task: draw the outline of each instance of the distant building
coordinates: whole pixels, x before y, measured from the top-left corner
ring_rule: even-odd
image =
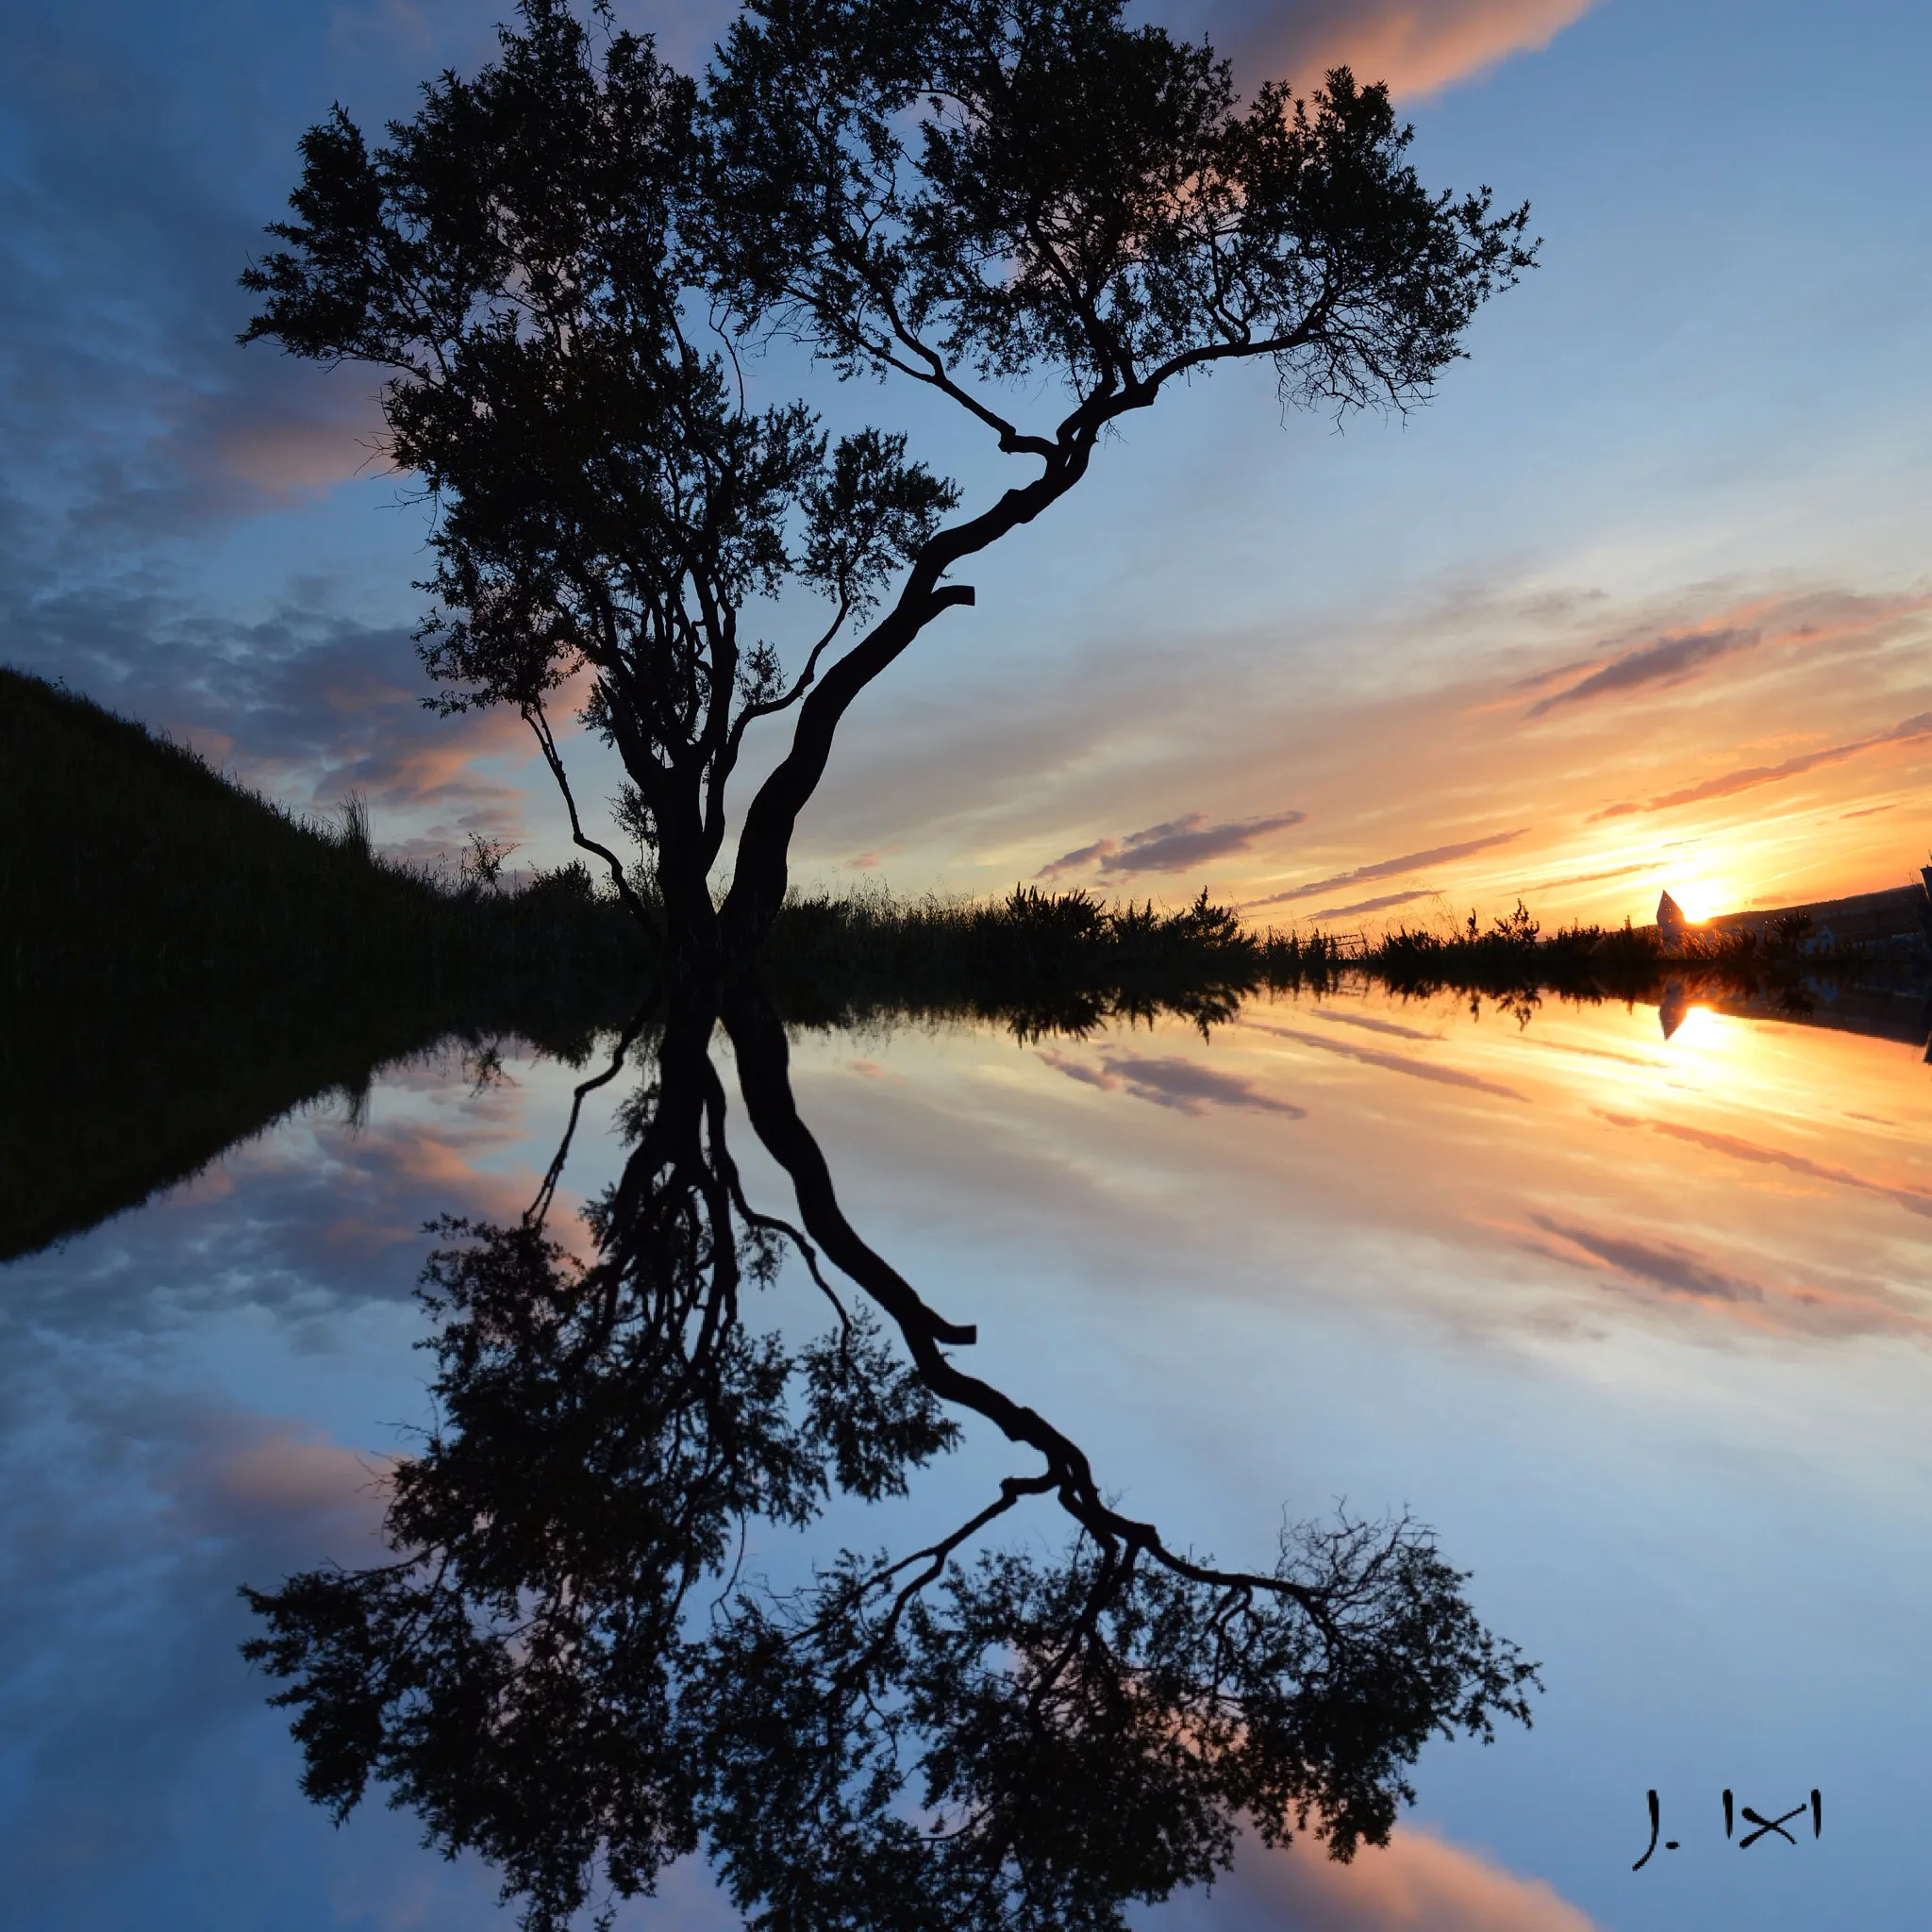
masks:
[[[1921,882],[1836,900],[1719,914],[1693,924],[1667,891],[1660,895],[1655,929],[1665,955],[1674,954],[1693,933],[1754,933],[1807,954],[1853,949],[1870,958],[1891,958],[1920,961],[1932,955],[1932,865],[1921,869]]]

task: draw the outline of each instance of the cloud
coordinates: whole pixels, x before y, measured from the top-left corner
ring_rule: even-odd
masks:
[[[1422,888],[1386,894],[1345,905],[1323,908],[1310,915],[1316,923],[1389,909],[1416,901],[1440,896],[1436,888]]]
[[[1541,1879],[1520,1876],[1478,1852],[1455,1845],[1427,1828],[1398,1828],[1386,1847],[1362,1849],[1346,1866],[1326,1857],[1309,1841],[1281,1852],[1262,1852],[1251,1842],[1210,1899],[1191,1893],[1166,1907],[1161,1923],[1183,1932],[1595,1932],[1594,1922]]]
[[[1534,1224],[1630,1277],[1662,1289],[1666,1293],[1730,1303],[1762,1301],[1765,1291],[1754,1281],[1724,1273],[1686,1248],[1563,1223],[1541,1213],[1529,1216]]]
[[[1257,839],[1304,822],[1304,812],[1292,810],[1266,816],[1208,824],[1204,813],[1196,812],[1128,834],[1119,841],[1104,838],[1062,855],[1033,875],[1038,880],[1050,880],[1100,860],[1102,875],[1118,875],[1147,872],[1181,872],[1200,864],[1249,849]]]
[[[6,660],[44,676],[56,676],[112,709],[175,737],[227,772],[298,810],[328,810],[353,789],[369,798],[383,848],[421,858],[460,848],[471,829],[521,842],[526,790],[478,766],[486,758],[525,766],[533,757],[526,727],[515,713],[501,708],[441,718],[423,708],[428,687],[406,630],[359,625],[291,601],[266,618],[243,624],[197,611],[184,595],[80,586],[35,595],[10,585],[0,588],[0,629]],[[561,723],[571,708],[568,691],[558,708]]]
[[[1892,744],[1918,741],[1932,738],[1932,710],[1909,717],[1888,730],[1858,740],[1795,756],[1774,766],[1745,767],[1687,788],[1658,795],[1646,802],[1625,802],[1613,805],[1592,815],[1592,822],[1641,813],[1648,813],[1732,795],[1763,785],[1774,783]]]
[[[1666,1121],[1644,1121],[1639,1117],[1599,1109],[1599,1117],[1618,1126],[1648,1126],[1654,1131],[1743,1161],[1774,1166],[1803,1176],[1854,1189],[1888,1199],[1916,1214],[1932,1217],[1932,1190],[1886,1185],[1846,1169],[1823,1163],[1802,1155],[1764,1145],[1739,1137]]]
[[[1306,1109],[1257,1091],[1252,1079],[1208,1068],[1188,1058],[1109,1056],[1099,1069],[1046,1049],[1040,1058],[1072,1079],[1109,1091],[1124,1091],[1133,1096],[1195,1117],[1210,1106],[1247,1108],[1297,1119],[1306,1118]]]
[[[1349,1025],[1389,1036],[1423,1042],[1435,1042],[1441,1036],[1372,1016],[1344,1013],[1329,1008],[1317,1008],[1310,1016],[1330,1024]]]
[[[1712,659],[1755,647],[1763,634],[1757,629],[1724,628],[1661,637],[1649,644],[1623,656],[1569,687],[1542,698],[1530,708],[1527,716],[1535,719],[1558,707],[1655,684],[1680,682]]]
[[[1398,1055],[1320,1037],[1291,1028],[1254,1023],[1259,1031],[1381,1069],[1444,1085],[1458,1087],[1524,1103],[1529,1097],[1515,1089],[1457,1069],[1440,1066]]]
[[[1427,93],[1489,68],[1516,53],[1545,48],[1558,32],[1589,11],[1593,0],[1214,0],[1206,12],[1207,28],[1220,50],[1234,58],[1244,78],[1286,77],[1310,87],[1333,65],[1349,64],[1362,80],[1383,80],[1398,94]]]
[[[1510,843],[1525,836],[1525,828],[1402,855],[1279,891],[1248,903],[1244,909],[1291,902],[1341,889],[1400,875],[1433,864],[1445,863]],[[1392,898],[1383,903],[1401,903],[1400,899]],[[1427,896],[1420,892],[1408,896]]]
[[[1537,892],[1552,891],[1563,889],[1610,880],[1657,870],[1657,860],[1643,860],[1603,871],[1544,882],[1527,890]]]
[[[1110,857],[1119,849],[1117,841],[1110,839],[1103,839],[1062,855],[1034,874],[1034,879],[1049,881],[1056,879],[1064,872],[1083,868],[1097,859]]]

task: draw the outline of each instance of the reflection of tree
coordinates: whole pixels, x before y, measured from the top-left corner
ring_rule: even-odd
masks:
[[[789,1089],[784,1034],[769,1010],[744,1002],[724,1013],[753,1127],[797,1188],[800,1229],[751,1208],[724,1142],[725,1096],[708,1052],[715,1014],[704,1004],[669,1016],[628,1118],[635,1143],[621,1178],[591,1210],[592,1258],[580,1262],[544,1230],[551,1181],[525,1222],[507,1228],[451,1223],[424,1291],[438,1321],[440,1424],[418,1457],[400,1466],[386,1531],[396,1560],[364,1572],[318,1571],[249,1597],[269,1626],[249,1651],[289,1684],[309,1794],[342,1815],[376,1778],[423,1816],[432,1841],[493,1859],[534,1926],[560,1926],[600,1889],[637,1894],[670,1859],[703,1846],[748,1918],[783,1927],[1117,1926],[1125,1902],[1158,1899],[1225,1868],[1241,1817],[1271,1842],[1312,1826],[1339,1857],[1387,1836],[1417,1751],[1433,1732],[1488,1734],[1495,1714],[1524,1717],[1531,1668],[1480,1625],[1425,1531],[1347,1523],[1289,1533],[1271,1570],[1220,1571],[1108,1506],[1083,1452],[1041,1417],[954,1362],[973,1332],[947,1324],[851,1229]],[[979,1510],[908,1556],[840,1554],[791,1593],[747,1580],[740,1566],[758,1524],[808,1526],[835,1492],[877,1501],[958,1439],[959,1410],[989,1421],[1030,1458]],[[801,1345],[747,1318],[745,1291],[771,1288],[792,1255],[837,1309],[830,1330]],[[1050,1495],[1072,1519],[1073,1540],[1058,1558],[973,1545],[1024,1501]],[[842,1307],[823,1263],[849,1275],[904,1346],[889,1348],[873,1314]]]

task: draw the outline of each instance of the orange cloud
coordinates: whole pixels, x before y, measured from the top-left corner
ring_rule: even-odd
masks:
[[[1894,744],[1918,742],[1932,737],[1932,712],[1921,712],[1884,731],[1855,741],[1791,757],[1775,765],[1742,768],[1653,798],[1646,803],[1625,802],[1607,807],[1593,816],[1598,821],[1650,812],[1732,796],[1738,792],[1800,775],[1822,766],[1840,763],[1873,750]]]
[[[1215,1896],[1234,1908],[1213,1919],[1248,1932],[1595,1932],[1594,1922],[1542,1880],[1520,1877],[1477,1853],[1449,1843],[1428,1830],[1399,1830],[1385,1848],[1364,1850],[1348,1865],[1340,1865],[1304,1847],[1284,1854],[1248,1855]]]
[[[1209,15],[1209,37],[1233,56],[1244,76],[1286,77],[1307,87],[1334,65],[1349,65],[1362,80],[1385,80],[1397,94],[1426,94],[1488,69],[1518,52],[1540,50],[1590,9],[1595,0],[1220,0]]]
[[[1449,862],[1515,842],[1526,835],[1524,828],[1406,854],[1287,889],[1248,903],[1243,910],[1282,904],[1401,875],[1427,866]],[[1404,898],[1428,895],[1424,893],[1407,893],[1358,906],[1338,908],[1316,917],[1335,916],[1339,912],[1375,909],[1381,906],[1401,903]]]

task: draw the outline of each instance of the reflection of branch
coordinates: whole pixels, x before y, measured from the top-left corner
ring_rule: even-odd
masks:
[[[745,1195],[739,1171],[721,1142],[715,1156],[724,1174],[731,1198],[741,1219],[750,1226],[782,1235],[802,1257],[812,1280],[839,1314],[842,1334],[849,1338],[854,1325],[842,1300],[825,1278],[819,1265],[817,1252],[805,1233],[785,1219],[753,1208]]]
[[[608,1066],[602,1074],[575,1087],[565,1130],[535,1199],[522,1219],[525,1227],[540,1227],[548,1213],[570,1150],[586,1096],[610,1082],[621,1070],[645,1022],[645,1009],[638,1011],[621,1037]]]
[[[1035,1410],[956,1366],[941,1345],[974,1341],[975,1330],[946,1322],[858,1234],[842,1213],[822,1152],[799,1115],[788,1082],[786,1036],[773,1010],[740,999],[727,1006],[724,1023],[734,1045],[741,1090],[754,1130],[792,1180],[805,1225],[826,1256],[896,1324],[923,1379],[934,1393],[991,1422],[1011,1441],[1035,1449],[1046,1462],[1045,1489],[1057,1491],[1062,1507],[1093,1539],[1103,1564],[1126,1570],[1141,1552],[1179,1577],[1214,1588],[1253,1591],[1298,1602],[1326,1633],[1334,1628],[1325,1607],[1329,1592],[1279,1574],[1225,1571],[1197,1563],[1167,1546],[1155,1524],[1126,1517],[1105,1501],[1085,1452]]]

